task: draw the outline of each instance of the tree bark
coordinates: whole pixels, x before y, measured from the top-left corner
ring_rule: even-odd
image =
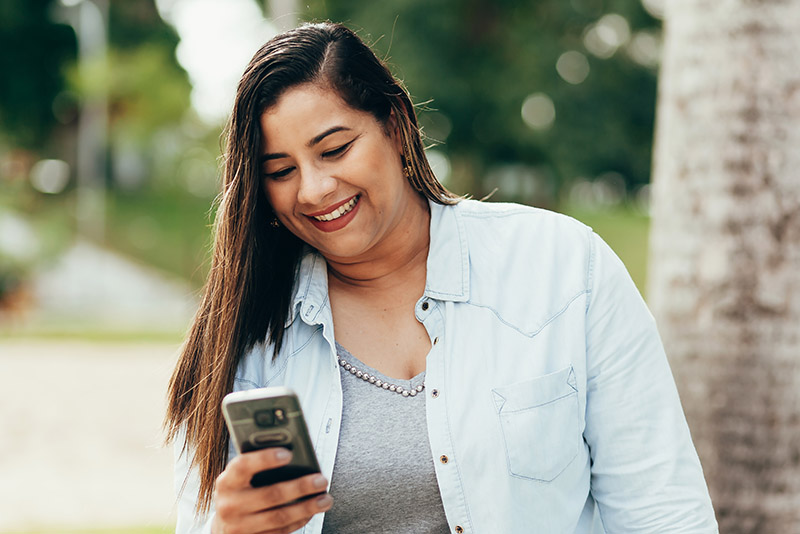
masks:
[[[800,0],[671,0],[666,2],[664,54],[659,89],[653,183],[649,302],[659,323],[723,533],[800,533]]]

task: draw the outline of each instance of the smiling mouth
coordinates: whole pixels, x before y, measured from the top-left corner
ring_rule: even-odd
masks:
[[[317,216],[312,216],[315,220],[323,222],[331,221],[337,219],[353,210],[360,198],[360,195],[355,195],[352,199],[335,210],[329,213],[323,215]]]

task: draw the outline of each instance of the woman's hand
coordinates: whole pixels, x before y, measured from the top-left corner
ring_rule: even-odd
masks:
[[[270,448],[242,454],[233,459],[216,480],[214,499],[216,513],[212,525],[212,534],[288,534],[304,526],[314,514],[326,511],[331,507],[333,501],[328,493],[289,505],[294,501],[325,491],[329,482],[320,474],[311,474],[293,480],[256,488],[250,486],[250,481],[255,473],[289,464],[291,453],[284,448]]]

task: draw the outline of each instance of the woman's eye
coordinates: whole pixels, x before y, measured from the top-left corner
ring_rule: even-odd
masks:
[[[324,152],[322,155],[327,158],[339,156],[345,153],[350,146],[351,146],[353,141],[351,141],[335,149],[328,151]]]
[[[267,173],[266,176],[267,178],[275,180],[282,178],[286,176],[294,170],[294,167],[290,167],[271,173]]]

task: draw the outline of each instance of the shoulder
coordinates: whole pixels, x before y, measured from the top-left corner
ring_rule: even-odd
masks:
[[[583,301],[589,290],[595,239],[592,229],[571,217],[547,210],[520,205],[463,201],[452,208],[461,228],[469,257],[469,303],[492,309],[507,322],[524,332],[532,332],[571,305]]]
[[[571,217],[544,209],[509,203],[491,203],[466,200],[452,207],[462,225],[469,247],[470,259],[479,265],[482,259],[506,264],[510,261],[531,262],[533,268],[556,264],[561,268],[574,264],[582,271],[590,258],[593,245],[593,232],[591,228]]]
[[[588,226],[566,215],[540,208],[511,203],[494,203],[471,200],[464,200],[453,206],[457,214],[463,220],[470,233],[483,229],[498,231],[505,234],[512,230],[522,230],[525,236],[542,238],[551,235],[557,235],[562,238],[575,239],[582,241],[586,240],[592,231]]]

